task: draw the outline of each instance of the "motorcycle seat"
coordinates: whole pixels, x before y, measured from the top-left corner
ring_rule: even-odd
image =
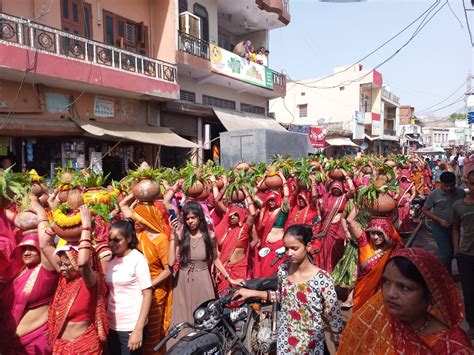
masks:
[[[272,290],[275,291],[278,289],[278,280],[276,274],[275,276],[268,278],[259,278],[253,279],[246,281],[244,287],[248,289],[262,291]]]

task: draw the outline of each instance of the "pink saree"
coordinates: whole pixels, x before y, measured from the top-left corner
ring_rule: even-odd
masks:
[[[55,271],[49,271],[45,269],[40,264],[31,268],[23,268],[16,276],[8,281],[8,285],[5,289],[0,306],[1,321],[0,326],[0,332],[2,335],[0,342],[0,352],[3,354],[50,354],[51,350],[48,345],[47,322],[37,329],[19,338],[15,336],[17,327],[27,310],[43,306],[49,304],[57,286],[58,276]],[[25,236],[12,254],[12,259],[21,260],[21,246],[30,245],[35,247],[39,250],[38,236],[34,234],[30,234]]]

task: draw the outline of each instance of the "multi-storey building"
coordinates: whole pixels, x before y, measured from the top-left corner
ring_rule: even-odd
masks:
[[[359,144],[365,143],[369,151],[381,154],[399,148],[399,140],[397,134],[397,130],[399,123],[399,98],[383,86],[382,74],[375,70],[364,70],[362,64],[352,66],[336,68],[333,74],[327,77],[288,82],[286,97],[273,100],[271,106],[277,120],[283,123],[299,124],[316,126],[348,134]]]
[[[158,1],[66,0],[47,2],[38,0],[26,1],[2,0],[0,11],[0,134],[2,142],[0,155],[12,154],[18,168],[36,168],[40,174],[49,174],[55,166],[86,167],[92,159],[101,160],[105,170],[112,171],[116,177],[132,162],[143,160],[153,161],[160,145],[194,147],[198,145],[179,136],[168,129],[157,127],[161,101],[179,98],[179,89],[175,56],[175,0]]]
[[[218,157],[219,132],[247,128],[266,128],[283,129],[273,119],[268,118],[268,100],[285,95],[286,81],[285,77],[271,68],[271,53],[269,57],[269,66],[261,65],[248,61],[233,53],[233,48],[248,39],[257,51],[260,47],[269,48],[269,30],[287,25],[290,20],[288,1],[276,0],[246,0],[238,1],[216,0],[187,1],[179,0],[179,19],[177,49],[178,81],[180,85],[180,100],[164,103],[161,124],[207,148],[193,151],[195,160],[205,160]],[[183,149],[178,154],[185,155],[190,151]]]
[[[100,0],[63,0],[47,3],[39,0],[24,1],[1,0],[0,12],[0,156],[12,155],[18,169],[36,168],[40,174],[49,174],[55,166],[68,165],[74,168],[81,168],[102,157],[104,169],[118,175],[132,162],[137,163],[144,160],[156,165],[163,163],[170,165],[178,164],[195,152],[196,160],[204,157],[203,144],[217,137],[221,130],[260,123],[254,116],[267,119],[267,100],[284,94],[285,78],[268,67],[246,62],[239,63],[229,50],[242,39],[250,39],[255,46],[268,46],[268,30],[288,24],[290,18],[286,1],[262,0],[235,2],[211,0],[202,1],[148,0],[124,1]],[[210,108],[216,106],[223,111],[219,115]],[[266,119],[261,125],[274,122]],[[239,67],[248,71],[238,73]]]

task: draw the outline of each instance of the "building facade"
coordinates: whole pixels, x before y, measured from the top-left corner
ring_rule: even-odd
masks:
[[[290,16],[287,1],[263,0],[248,0],[236,1],[216,0],[185,1],[179,0],[176,59],[178,68],[178,81],[180,85],[180,100],[165,103],[162,107],[161,124],[200,144],[203,148],[191,151],[183,149],[179,154],[191,156],[196,162],[211,159],[217,160],[219,156],[219,133],[238,129],[270,127],[281,128],[275,121],[268,116],[268,103],[270,99],[284,96],[286,79],[283,75],[271,69],[271,53],[268,59],[269,65],[261,65],[247,60],[232,52],[235,47],[248,39],[257,51],[261,46],[269,50],[269,30],[285,26],[290,22]]]
[[[290,19],[287,1],[258,0],[232,4],[228,1],[206,0],[198,1],[152,0],[121,1],[105,0],[54,0],[49,7],[41,0],[25,1],[1,0],[0,8],[0,156],[11,156],[19,169],[35,168],[42,175],[52,174],[54,168],[63,165],[79,169],[90,165],[93,160],[101,160],[104,170],[113,167],[117,176],[134,164],[146,160],[153,165],[178,165],[191,156],[200,161],[211,154],[203,149],[205,140],[210,141],[226,128],[212,107],[232,112],[226,121],[244,121],[250,117],[265,120],[263,124],[269,124],[267,99],[284,95],[285,77],[265,66],[243,62],[247,73],[235,74],[237,60],[229,50],[242,39],[249,39],[257,46],[268,46],[268,30],[288,24]],[[226,62],[219,67],[218,58],[226,58]]]
[[[161,102],[179,98],[179,89],[175,56],[175,0],[158,1],[140,0],[132,2],[120,2],[109,0],[64,0],[51,2],[49,7],[41,0],[23,1],[3,0],[1,4],[0,67],[0,117],[1,155],[11,155],[18,169],[35,168],[42,175],[51,175],[57,166],[67,166],[78,169],[88,166],[93,159],[100,162],[116,178],[130,166],[143,160],[153,161],[160,144],[173,146],[198,147],[195,143],[182,138],[170,130],[158,127]]]
[[[397,133],[399,122],[399,98],[383,86],[382,74],[375,70],[366,70],[360,63],[354,66],[335,68],[333,74],[327,77],[288,82],[285,97],[276,99],[271,101],[271,110],[278,121],[285,124],[308,125],[322,127],[341,135],[351,135],[355,142],[365,147],[371,152],[383,154],[399,148],[399,139]]]

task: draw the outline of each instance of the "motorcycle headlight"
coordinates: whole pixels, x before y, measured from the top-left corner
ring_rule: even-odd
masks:
[[[204,319],[207,313],[205,308],[198,308],[194,313],[194,319],[196,323],[201,323]]]

